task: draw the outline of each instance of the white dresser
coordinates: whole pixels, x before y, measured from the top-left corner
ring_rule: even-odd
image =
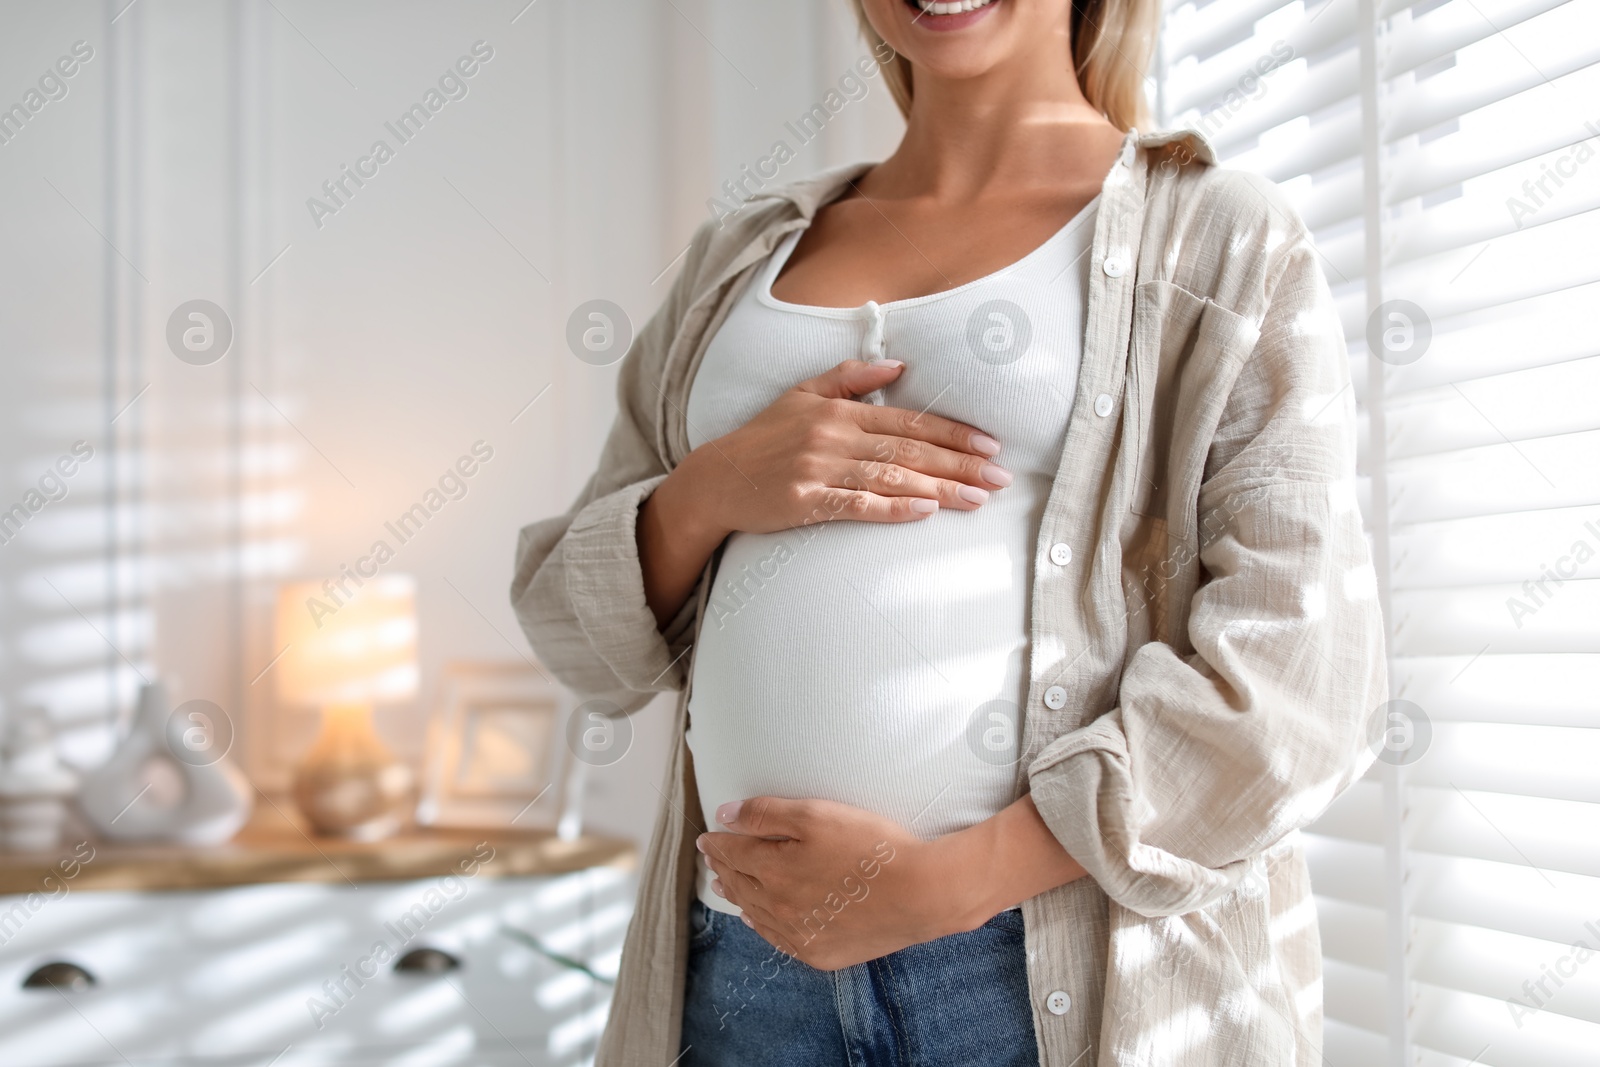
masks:
[[[54,856],[0,857],[0,1063],[4,1067],[169,1067],[358,1065],[362,1067],[521,1067],[589,1062],[608,1007],[610,987],[581,970],[612,976],[633,901],[632,849],[626,842],[594,838],[562,843],[542,834],[435,832],[373,845],[340,845],[272,832],[248,831],[235,844],[216,851],[130,850],[92,844]],[[507,933],[507,927],[534,935],[543,952]]]

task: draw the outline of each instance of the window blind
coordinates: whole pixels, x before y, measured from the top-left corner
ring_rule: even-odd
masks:
[[[1600,158],[1600,0],[1326,0],[1318,5],[1274,0],[1187,0],[1167,7],[1154,86],[1162,125],[1203,130],[1224,163],[1279,181],[1312,230],[1343,321],[1360,418],[1360,493],[1384,599],[1394,701],[1377,712],[1383,758],[1306,833],[1325,952],[1326,1061],[1334,1067],[1378,1064],[1436,1067],[1591,1067],[1600,1061],[1600,482]]]

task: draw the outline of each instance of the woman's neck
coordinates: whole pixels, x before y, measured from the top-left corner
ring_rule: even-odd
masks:
[[[1086,100],[1070,64],[1060,60],[1067,52],[1065,40],[1049,37],[1041,44],[1037,62],[1003,64],[974,77],[950,78],[919,69],[905,135],[894,153],[861,181],[862,193],[887,199],[924,198],[954,205],[967,204],[1073,181],[1079,170],[1104,175],[1104,157],[1114,153],[1124,135]]]

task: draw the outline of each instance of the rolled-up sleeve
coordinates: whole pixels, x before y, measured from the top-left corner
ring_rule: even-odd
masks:
[[[523,527],[518,538],[511,600],[523,630],[540,659],[560,681],[584,697],[602,697],[631,712],[657,692],[682,688],[681,656],[691,637],[695,600],[693,594],[666,627],[659,629],[646,600],[636,538],[639,507],[669,474],[659,452],[661,375],[667,352],[690,300],[692,282],[709,230],[703,225],[666,300],[636,336],[621,366],[617,389],[618,409],[595,472],[567,512]]]
[[[1197,547],[1201,579],[1189,605],[1189,653],[1162,642],[1144,643],[1125,662],[1116,709],[1046,745],[1027,768],[1033,801],[1056,837],[1113,900],[1144,916],[1179,914],[1207,906],[1234,887],[1250,859],[1315,818],[1370,763],[1365,724],[1385,697],[1387,683],[1381,614],[1355,490],[1354,408],[1342,331],[1308,239],[1301,230],[1283,249],[1257,340],[1235,380],[1213,440],[1197,502],[1208,528]]]

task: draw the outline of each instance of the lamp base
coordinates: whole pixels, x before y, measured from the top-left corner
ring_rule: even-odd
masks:
[[[409,767],[394,758],[374,731],[370,705],[335,705],[324,709],[320,734],[295,774],[293,793],[298,807],[316,833],[369,842],[390,836],[407,825],[413,804],[414,777]]]

